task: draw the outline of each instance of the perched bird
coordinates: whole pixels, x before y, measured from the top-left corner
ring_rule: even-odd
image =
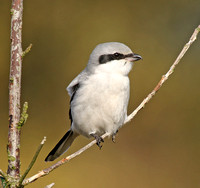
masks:
[[[112,138],[114,142],[115,136],[119,129],[124,123],[127,117],[127,108],[129,99],[130,85],[128,75],[132,68],[133,62],[141,59],[141,56],[132,52],[130,48],[124,44],[117,42],[109,42],[97,45],[91,54],[87,65],[85,69],[71,82],[67,88],[68,94],[71,96],[69,116],[71,121],[71,126],[67,133],[62,138],[47,156],[45,161],[52,161],[68,150],[75,138],[80,135],[87,137],[95,137],[97,144],[101,149],[101,142],[103,142],[101,135],[107,132]]]

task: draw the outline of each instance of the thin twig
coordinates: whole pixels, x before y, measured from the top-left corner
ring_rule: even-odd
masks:
[[[200,30],[200,24],[195,30],[191,37],[189,41],[184,47],[173,64],[170,68],[169,70],[162,78],[153,90],[142,102],[127,118],[125,122],[126,123],[130,121],[138,112],[141,108],[144,108],[145,104],[149,102],[149,101],[155,94],[160,88],[163,84],[173,72],[176,66],[180,61],[193,42],[195,41],[198,34]],[[92,146],[96,143],[96,140],[94,140],[76,152],[64,158],[48,168],[47,168],[43,170],[31,177],[23,181],[23,185],[26,185],[36,180],[41,177],[45,176],[58,167],[64,164],[70,160],[81,154],[83,152]],[[108,134],[106,133],[101,137],[104,138],[108,136]]]
[[[0,168],[0,176],[1,176],[6,180],[7,180],[7,176]]]
[[[169,70],[166,74],[162,76],[161,80],[159,82],[153,90],[142,102],[127,118],[125,122],[125,124],[133,119],[133,118],[138,112],[140,110],[143,108],[144,108],[145,104],[147,104],[152,97],[153,97],[163,84],[169,77],[174,71],[175,68],[179,63],[182,58],[194,41],[195,41],[200,30],[200,24],[195,30],[190,39],[188,43],[187,42],[173,64],[172,65]]]
[[[55,184],[56,183],[52,183],[49,185],[45,186],[45,188],[50,188],[54,186]]]
[[[33,176],[29,178],[24,180],[23,183],[24,186],[36,180],[41,177],[45,176],[55,169],[71,160],[72,159],[84,152],[84,151],[88,149],[95,144],[96,144],[96,140],[94,140],[79,150],[72,154],[64,158],[53,165],[39,172]],[[108,134],[106,133],[101,137],[104,138],[108,136]]]
[[[46,140],[46,137],[44,137],[37,150],[33,158],[25,172],[21,177],[19,181],[19,185],[21,185],[23,181],[33,166],[42,148]]]
[[[33,45],[31,43],[22,53],[22,58],[28,53],[29,53]]]

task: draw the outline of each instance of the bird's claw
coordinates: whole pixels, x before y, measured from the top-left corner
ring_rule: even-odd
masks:
[[[117,142],[115,141],[116,135],[114,135],[116,134],[112,135],[112,139],[113,143]]]
[[[118,131],[118,129],[112,136],[112,140],[114,144],[116,141],[115,142],[116,135]]]
[[[96,143],[100,150],[102,147],[101,142],[104,142],[104,139],[100,136],[96,134],[89,134],[94,137],[96,141]]]

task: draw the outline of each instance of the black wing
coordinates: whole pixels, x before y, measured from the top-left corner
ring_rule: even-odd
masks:
[[[73,91],[73,93],[70,100],[70,104],[69,117],[71,121],[71,125],[73,121],[73,120],[71,112],[71,103],[73,100],[76,93],[80,86],[79,82],[78,84],[77,84],[72,87]]]

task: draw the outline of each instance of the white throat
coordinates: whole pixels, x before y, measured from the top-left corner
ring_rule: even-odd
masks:
[[[98,65],[95,69],[95,73],[103,73],[116,74],[120,74],[124,76],[127,76],[131,70],[133,65],[133,63],[123,59],[121,60],[114,60],[110,62],[103,64]]]

